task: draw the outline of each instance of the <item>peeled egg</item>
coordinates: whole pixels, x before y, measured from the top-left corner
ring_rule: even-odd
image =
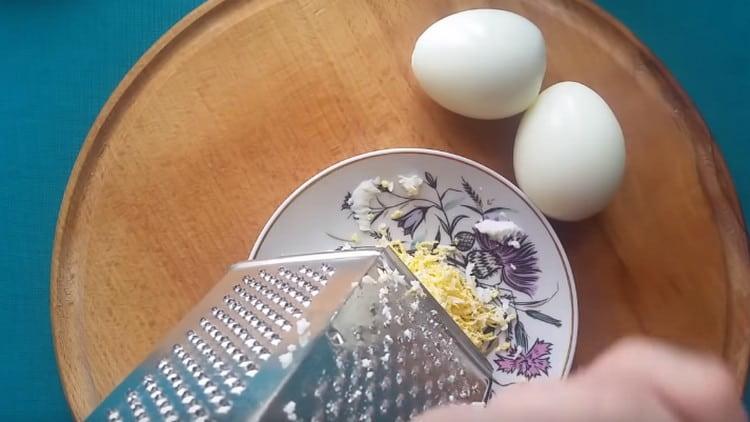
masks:
[[[576,82],[561,82],[544,90],[522,118],[516,137],[514,149],[514,167],[518,184],[541,211],[553,218],[566,221],[577,221],[591,216],[604,209],[611,200],[622,180],[625,167],[625,148],[622,130],[612,110],[596,92],[584,85]]]
[[[444,107],[456,113],[469,117],[483,119],[494,119],[507,117],[521,112],[530,106],[539,93],[546,66],[546,51],[542,33],[532,22],[521,16],[507,11],[492,9],[476,9],[461,12],[448,16],[432,24],[417,40],[412,56],[412,70],[422,88],[431,98]]]

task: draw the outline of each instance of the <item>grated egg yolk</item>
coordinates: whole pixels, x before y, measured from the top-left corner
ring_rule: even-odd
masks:
[[[389,244],[409,269],[421,282],[429,292],[440,304],[469,338],[475,346],[482,349],[487,347],[496,340],[501,332],[507,330],[508,322],[507,317],[500,307],[493,304],[483,302],[477,295],[474,289],[468,284],[463,271],[447,263],[447,258],[454,250],[452,246],[436,245],[432,242],[423,242],[417,245],[414,251],[407,252],[402,243],[397,241]]]

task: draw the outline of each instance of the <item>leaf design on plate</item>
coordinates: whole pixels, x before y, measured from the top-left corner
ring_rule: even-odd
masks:
[[[495,213],[495,212],[514,211],[510,208],[506,207],[493,207],[484,211],[485,214]]]
[[[451,233],[456,229],[459,222],[464,219],[469,218],[465,215],[456,215],[458,216],[454,217],[450,224],[450,229],[449,233]]]
[[[526,332],[524,324],[520,320],[516,319],[516,322],[514,328],[514,336],[517,344],[522,350],[526,350],[528,345],[528,336]]]
[[[482,204],[482,200],[478,193],[477,193],[466,179],[462,177],[461,181],[463,190],[466,192],[475,204],[477,208],[474,209],[479,213],[483,214],[482,208],[483,208]]]
[[[539,311],[533,310],[525,310],[524,312],[530,317],[538,320],[555,326],[559,328],[562,324],[560,320]]]
[[[450,227],[447,222],[442,219],[442,218],[438,216],[437,219],[439,222],[443,230],[444,230],[448,233],[450,233]]]
[[[526,301],[515,301],[515,305],[518,307],[522,307],[527,309],[530,308],[538,308],[546,304],[556,296],[559,291],[559,285],[556,285],[555,291],[548,297],[536,300]]]
[[[446,201],[443,205],[443,210],[447,211],[452,209],[459,205],[460,205],[463,200],[463,198],[456,198],[449,201]]]
[[[437,179],[429,172],[425,172],[425,183],[429,186],[434,189],[436,189],[437,185]]]
[[[349,202],[351,198],[352,195],[351,192],[347,192],[341,205],[341,210],[349,210],[351,209],[351,205]]]

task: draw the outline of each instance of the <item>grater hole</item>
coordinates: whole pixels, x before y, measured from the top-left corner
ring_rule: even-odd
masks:
[[[231,310],[241,317],[263,338],[273,346],[276,346],[281,343],[281,337],[273,328],[273,324],[269,326],[262,321],[258,316],[244,307],[232,298],[228,296],[224,296],[224,301]],[[226,325],[249,347],[253,347],[257,345],[256,339],[248,332],[227,315],[224,311],[214,308],[214,315]],[[281,328],[287,326],[291,327],[290,323],[280,315],[271,309],[266,307],[268,319]]]
[[[108,422],[119,422],[123,421],[122,417],[120,414],[117,410],[110,410],[107,415],[107,418]]]
[[[368,406],[361,417],[360,420],[366,421],[370,421],[374,419],[375,417],[375,410],[373,406]]]
[[[239,362],[245,356],[236,345],[213,324],[205,318],[201,318],[201,325],[208,334],[218,342],[220,346],[235,362]],[[205,319],[206,323],[202,323]]]
[[[379,409],[381,414],[383,415],[387,415],[390,409],[391,404],[389,400],[388,399],[384,399],[381,403]]]
[[[302,304],[304,306],[308,306],[310,299],[305,294],[293,287],[293,285],[286,283],[280,283],[277,287],[281,293],[291,298],[298,303]],[[301,288],[305,286],[305,280],[298,278],[295,284],[299,284]],[[308,305],[304,305],[307,301]],[[293,284],[295,279],[292,279]]]
[[[252,288],[256,288],[260,286],[261,285],[255,278],[248,276],[244,276],[242,279],[243,284],[244,284]],[[263,278],[263,276],[261,273],[261,278]]]
[[[402,408],[404,404],[406,398],[402,391],[397,396],[395,400],[395,406],[398,408]]]
[[[333,389],[336,394],[339,395],[341,394],[345,385],[345,378],[341,375],[335,379],[332,384]]]
[[[132,391],[127,394],[127,400],[128,406],[131,411],[131,413],[136,420],[140,421],[144,419],[148,421],[148,417],[146,411],[137,392]]]
[[[213,368],[218,371],[220,376],[225,377],[231,374],[231,371],[227,367],[226,363],[218,357],[215,351],[201,338],[191,330],[188,333],[188,337],[196,348],[205,356],[207,361],[212,364]],[[257,369],[254,364],[248,364],[246,370],[246,376],[253,376],[257,373]],[[200,386],[204,381],[207,386],[209,381],[204,380],[205,374],[199,372],[198,377],[198,382]],[[241,386],[236,394],[238,394],[244,390],[244,386]],[[201,346],[199,350],[199,345]]]
[[[292,277],[292,281],[297,282],[299,287],[304,287],[308,292],[312,293],[313,289],[319,290],[319,287],[324,287],[328,282],[328,277],[333,276],[334,272],[333,268],[323,263],[319,271],[314,271],[307,266],[302,266],[298,272],[300,276]]]
[[[162,395],[157,395],[154,399],[154,403],[156,404],[158,408],[162,409],[163,408],[168,409],[172,407],[168,404],[168,400]]]
[[[196,402],[191,402],[187,410],[189,414],[194,416],[196,421],[209,421],[209,416],[205,409]]]
[[[230,387],[234,386],[235,385],[240,382],[239,378],[233,374],[227,374],[224,379],[224,384]]]
[[[221,401],[225,399],[225,398],[220,392],[216,391],[212,393],[208,395],[207,395],[209,403],[213,404],[214,405],[218,405]]]
[[[242,393],[245,389],[245,385],[241,382],[237,382],[230,386],[230,392],[233,394],[238,395]]]
[[[270,301],[274,301],[273,300],[276,295],[277,294],[273,291],[264,286],[260,286],[254,289],[257,292],[266,299]]]
[[[244,289],[239,285],[235,285],[233,288],[233,291],[238,294],[241,298],[247,302],[254,302],[254,297],[252,296]]]
[[[226,369],[226,365],[222,360],[218,358],[215,351],[198,335],[194,331],[190,330],[187,334],[189,340],[207,359],[219,373],[220,376],[225,380],[228,387],[231,394],[238,395],[242,393],[245,389],[245,385],[230,370]],[[211,394],[217,392],[220,388],[204,374],[198,380],[198,385],[202,386],[204,394]],[[246,376],[253,376],[258,373],[254,365],[247,365],[246,372]],[[199,345],[203,346],[198,349]]]
[[[386,376],[386,377],[383,378],[380,384],[380,387],[383,392],[388,392],[392,384],[390,378]]]
[[[405,352],[406,351],[402,350],[398,352],[396,356],[396,360],[398,364],[402,364],[405,362],[406,356]],[[410,373],[412,376],[416,375],[417,369],[416,365],[415,366],[411,368]]]
[[[214,351],[201,337],[197,335],[194,331],[190,330],[187,334],[188,339],[193,345],[206,359],[212,365],[214,369],[221,370],[226,364],[220,359],[218,357]]]
[[[338,418],[341,411],[342,400],[340,399],[335,399],[337,400],[332,400],[327,403],[326,406],[326,413],[329,415],[333,418]]]
[[[265,269],[261,269],[259,272],[259,274],[260,278],[267,282],[270,281],[271,277],[272,277]]]
[[[210,381],[209,380],[204,387],[203,392],[208,395],[215,393],[219,388],[214,382]]]
[[[334,273],[334,268],[328,264],[324,263],[322,263],[321,266],[321,272],[329,276],[333,275]]]
[[[403,369],[401,369],[397,372],[396,377],[396,383],[397,385],[401,385],[403,383],[405,376]]]
[[[174,408],[166,397],[163,392],[159,387],[151,374],[144,377],[143,384],[150,397],[152,401],[156,406],[159,413],[163,416],[172,411]]]
[[[309,296],[316,296],[320,291],[320,287],[327,285],[327,280],[324,275],[317,272],[310,271],[305,273],[309,278],[301,277],[295,275],[289,280],[300,289],[304,289],[304,293],[298,290],[297,293],[305,296],[305,293]]]
[[[347,401],[351,406],[350,407],[351,409],[353,405],[354,410],[358,406],[362,399],[362,392],[359,386],[353,381],[351,385],[350,383],[349,396]]]
[[[427,395],[431,395],[432,394],[433,386],[433,382],[431,379],[427,379],[427,380],[424,384],[424,390]]]
[[[223,398],[216,403],[216,412],[219,414],[224,414],[228,413],[231,409],[232,407],[231,402],[224,398]]]
[[[481,391],[482,387],[482,386],[479,382],[475,381],[472,385],[472,390],[476,392]]]
[[[172,366],[168,362],[163,365],[160,364],[162,373],[165,377],[172,387],[174,389],[182,388],[183,382],[181,378],[176,372]]]
[[[365,397],[366,397],[368,401],[372,403],[374,399],[374,395],[375,391],[374,390],[374,386],[371,384],[367,386],[367,387],[365,390]]]
[[[203,386],[210,382],[199,365],[190,357],[181,345],[175,345],[173,351],[177,357],[182,356],[182,362],[185,367],[191,374],[198,384],[198,385]],[[222,406],[218,406],[218,401],[224,398],[217,389],[214,389],[209,397],[209,403],[215,405],[217,411]],[[181,390],[178,390],[178,395],[181,396],[183,405],[195,402],[195,397],[192,393]]]

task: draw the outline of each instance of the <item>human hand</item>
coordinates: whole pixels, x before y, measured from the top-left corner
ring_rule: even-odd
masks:
[[[560,422],[595,421],[714,422],[744,422],[748,420],[731,376],[718,359],[673,347],[657,341],[641,339],[626,339],[616,344],[587,367],[580,370],[566,380],[542,381],[509,387],[491,400],[485,408],[465,405],[447,407],[428,412],[419,418],[419,422],[494,421],[512,422],[531,421]]]

